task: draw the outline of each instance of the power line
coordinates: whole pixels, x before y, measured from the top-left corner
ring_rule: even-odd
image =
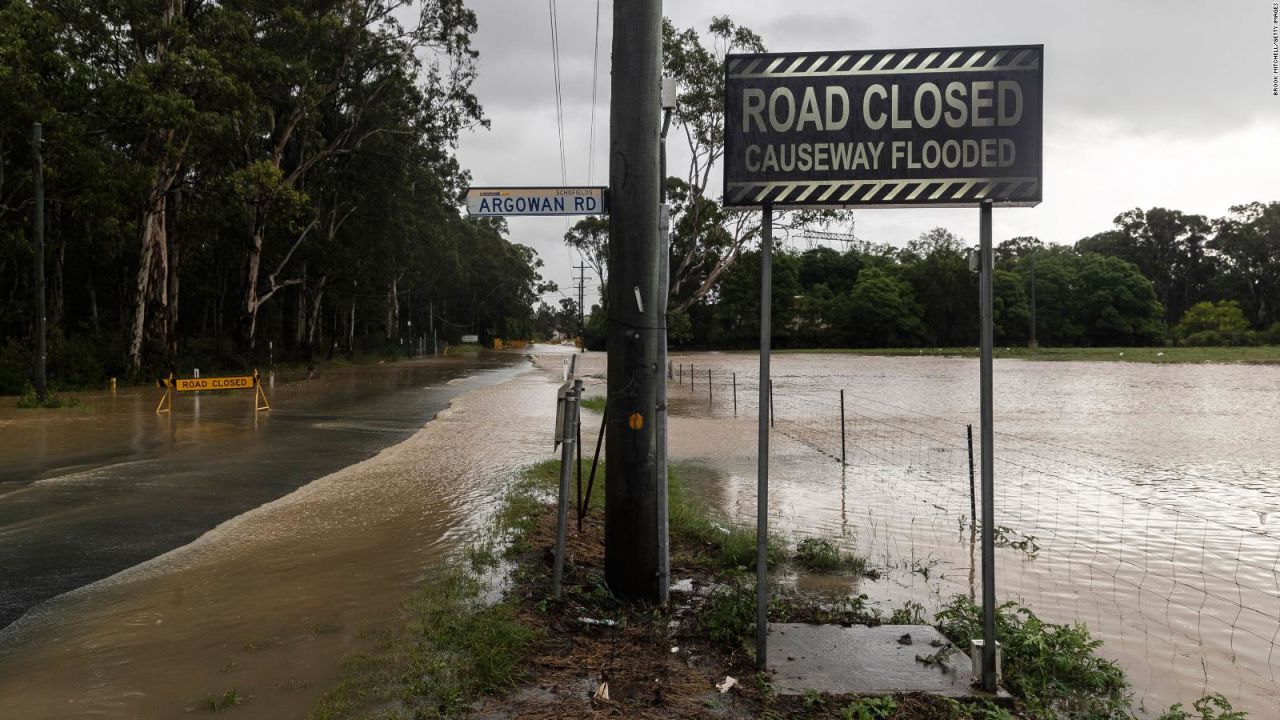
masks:
[[[594,166],[594,146],[597,93],[598,61],[599,28],[600,14],[600,0],[596,0],[595,37],[593,51],[592,100],[589,139],[588,185],[592,185]]]
[[[556,9],[556,0],[548,0],[552,46],[553,74],[556,99],[556,111],[559,139],[560,161],[562,180],[562,185],[567,185],[567,174],[565,156],[562,91],[560,71],[560,60],[558,36],[558,25]]]

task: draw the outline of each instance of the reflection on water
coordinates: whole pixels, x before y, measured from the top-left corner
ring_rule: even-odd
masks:
[[[403,594],[438,565],[452,546],[482,523],[500,489],[519,465],[550,454],[554,383],[526,369],[505,371],[494,386],[482,375],[454,386],[466,392],[436,419],[402,442],[218,526],[192,544],[47,604],[45,611],[12,627],[0,648],[0,697],[4,697],[5,717],[178,717],[193,698],[235,690],[248,698],[238,711],[246,717],[303,718],[321,692],[335,682],[339,659],[366,647],[376,628],[392,621]],[[520,421],[499,423],[501,442],[495,442],[495,418],[510,418],[510,408],[521,408]],[[361,424],[358,412],[330,421]]]

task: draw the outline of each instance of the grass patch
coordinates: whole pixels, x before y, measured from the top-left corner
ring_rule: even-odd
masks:
[[[582,407],[603,415],[608,399],[604,396],[593,396],[582,398],[581,403]]]
[[[805,570],[817,573],[830,573],[847,572],[858,575],[864,574],[867,570],[866,557],[841,552],[834,542],[828,539],[811,537],[802,539],[797,545],[793,558],[796,565]]]
[[[1047,361],[1100,361],[1154,363],[1230,363],[1263,364],[1280,363],[1280,346],[1210,347],[1144,347],[1040,348],[1034,351],[1027,347],[994,347],[994,357],[998,359],[1017,359]],[[978,357],[978,347],[951,347],[947,348],[879,348],[857,349],[827,348],[774,350],[781,353],[844,354],[879,356],[919,356]]]
[[[81,405],[80,399],[72,397],[65,397],[51,391],[47,392],[44,398],[39,397],[34,387],[28,384],[23,393],[17,400],[17,409],[53,409],[77,407]]]
[[[210,712],[219,712],[240,704],[247,698],[239,693],[235,688],[220,695],[212,694],[205,695],[194,699],[188,709]]]
[[[754,570],[757,566],[757,534],[755,529],[735,524],[721,534],[718,556],[722,568],[730,570],[741,569]],[[787,561],[786,542],[779,536],[770,532],[766,542],[766,561],[768,567],[773,567]]]

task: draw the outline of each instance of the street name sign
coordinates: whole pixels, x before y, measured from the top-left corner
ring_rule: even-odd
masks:
[[[607,211],[607,196],[605,186],[589,187],[474,187],[468,189],[466,197],[468,215],[475,217],[504,216],[591,215],[601,214]]]
[[[1001,206],[1034,206],[1042,200],[1043,45],[729,55],[726,60],[724,199],[728,206],[821,207],[895,206],[974,207],[987,200]]]

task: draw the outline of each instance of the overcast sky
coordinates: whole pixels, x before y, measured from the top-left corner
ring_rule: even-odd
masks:
[[[1280,200],[1280,98],[1272,95],[1272,0],[1104,2],[1002,2],[798,0],[667,0],[663,11],[679,27],[704,31],[713,16],[725,14],[762,35],[768,51],[848,50],[996,44],[1044,43],[1044,202],[1035,208],[998,209],[994,215],[995,241],[1029,234],[1051,243],[1069,243],[1112,227],[1112,218],[1129,208],[1163,206],[1218,218],[1234,203]],[[462,137],[458,157],[477,185],[558,185],[561,181],[548,3],[541,0],[467,0],[478,16],[479,77],[473,87],[492,125]],[[594,173],[588,177],[596,0],[556,0],[568,184],[607,184],[612,1],[599,2],[599,75],[596,83]],[[977,240],[977,209],[884,209],[856,211],[856,233],[860,238],[899,246],[935,226],[945,226],[972,244]],[[544,260],[543,275],[569,292],[574,257],[563,244],[566,218],[511,218],[511,240],[532,246]],[[669,146],[671,174],[684,175],[683,138],[673,130]]]

